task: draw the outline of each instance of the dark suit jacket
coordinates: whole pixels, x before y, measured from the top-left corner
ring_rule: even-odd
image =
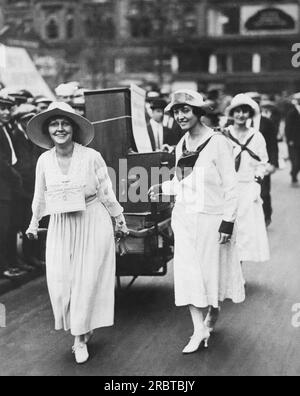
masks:
[[[170,146],[176,146],[180,140],[182,138],[181,137],[178,132],[168,129],[170,128],[164,127],[163,130],[163,144],[167,144]],[[155,142],[154,133],[150,121],[147,125],[148,132],[150,139],[153,151],[156,151],[156,146]]]
[[[286,123],[286,127],[285,131],[288,144],[289,143],[293,142],[296,147],[300,147],[300,115],[297,109],[293,107],[289,112],[287,116]]]
[[[13,130],[14,142],[14,146],[18,161],[14,168],[18,171],[22,178],[22,188],[21,192],[23,197],[31,199],[33,198],[35,183],[35,173],[37,161],[39,157],[43,151],[26,138],[23,132],[17,127]]]
[[[0,200],[5,201],[11,201],[12,198],[15,191],[19,190],[21,183],[21,178],[19,174],[12,165],[12,154],[10,146],[2,127],[0,125]],[[13,136],[12,138],[12,143],[14,144]]]
[[[279,151],[277,137],[277,132],[275,124],[269,119],[265,117],[262,117],[261,120],[260,127],[260,131],[263,135],[266,141],[268,154],[269,156],[269,162],[277,168],[279,167]]]

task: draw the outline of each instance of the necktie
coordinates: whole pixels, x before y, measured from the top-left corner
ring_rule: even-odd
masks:
[[[233,136],[229,131],[228,133],[228,137],[235,143],[241,147],[241,151],[235,160],[235,167],[237,172],[239,171],[241,164],[242,155],[244,151],[247,151],[252,158],[253,158],[259,162],[261,162],[261,161],[260,157],[253,152],[253,151],[248,148],[248,146],[254,138],[255,134],[254,134],[249,138],[245,144],[240,143],[239,140],[234,137]]]

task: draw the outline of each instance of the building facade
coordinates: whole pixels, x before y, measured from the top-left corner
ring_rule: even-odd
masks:
[[[259,90],[270,93],[289,91],[300,91],[299,69],[292,64],[292,46],[300,40],[300,0],[101,0],[2,0],[0,20],[3,25],[0,30],[0,41],[8,45],[23,46],[28,49],[40,70],[51,86],[63,81],[74,79],[91,88],[112,86],[134,82],[141,85],[151,82],[168,89],[174,89],[182,85],[196,87],[201,90],[224,88],[232,94],[241,91]]]

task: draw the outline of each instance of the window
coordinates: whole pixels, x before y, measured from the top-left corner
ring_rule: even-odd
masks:
[[[48,39],[53,40],[58,39],[59,37],[59,30],[57,22],[54,18],[53,18],[49,20],[49,21],[46,25],[46,35]]]
[[[228,58],[227,54],[218,54],[217,57],[217,67],[218,73],[224,73],[228,72]]]
[[[74,31],[75,25],[73,16],[68,16],[67,19],[66,29],[66,33],[67,39],[71,39],[74,38]]]
[[[269,62],[269,71],[282,71],[289,70],[293,69],[291,62],[291,56],[289,51],[280,51],[278,52],[272,52],[268,54]]]
[[[253,57],[252,53],[237,53],[232,55],[232,58],[233,72],[252,72],[252,65]]]
[[[87,37],[103,39],[114,39],[116,31],[114,20],[112,16],[108,14],[102,13],[100,9],[97,9],[86,18],[84,24],[85,29],[85,33]]]
[[[237,7],[218,7],[218,9],[210,9],[208,12],[208,34],[211,36],[220,36],[225,35],[240,34],[240,7],[236,6]]]
[[[178,54],[179,56],[179,68],[180,72],[203,72],[207,73],[208,72],[209,64],[209,53],[194,51],[195,52],[187,51],[182,51]]]
[[[155,71],[155,60],[152,56],[148,55],[142,56],[132,55],[126,59],[126,71],[129,73],[149,72],[153,72],[154,69]]]
[[[144,16],[144,17],[135,18],[130,18],[130,24],[131,36],[134,38],[150,38],[152,34],[152,25],[149,17]]]

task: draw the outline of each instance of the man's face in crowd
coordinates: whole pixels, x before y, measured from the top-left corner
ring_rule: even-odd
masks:
[[[61,96],[63,95],[59,96],[58,95],[58,100],[66,103],[70,105],[72,105],[74,98],[74,96],[72,95],[67,95]]]
[[[11,106],[4,104],[0,104],[0,123],[4,125],[10,122],[12,118],[11,113]]]
[[[162,123],[163,121],[164,115],[164,111],[161,109],[153,109],[152,112],[152,116],[153,120],[159,123]]]
[[[36,107],[37,107],[37,112],[40,113],[47,110],[49,106],[49,104],[48,103],[44,103],[40,102],[42,103],[38,103]]]

